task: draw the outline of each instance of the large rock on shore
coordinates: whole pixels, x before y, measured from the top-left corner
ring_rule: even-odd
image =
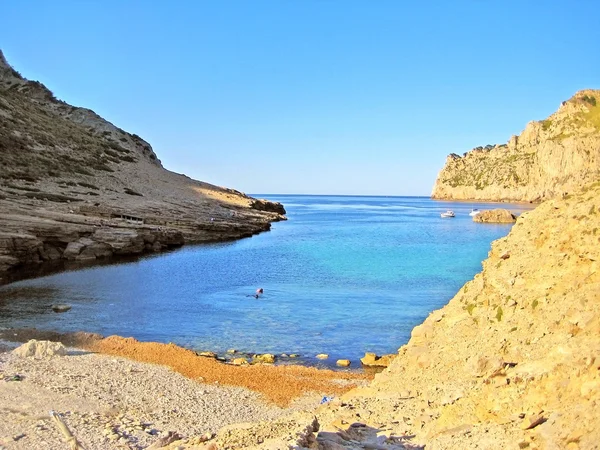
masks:
[[[487,223],[514,223],[516,220],[516,216],[509,211],[505,209],[496,209],[492,210],[485,210],[472,217],[474,222]]]
[[[32,357],[37,359],[46,358],[50,358],[56,356],[64,356],[68,354],[66,348],[61,342],[44,341],[40,341],[33,339],[13,350],[12,354],[22,357]]]
[[[513,136],[506,144],[478,147],[462,155],[450,154],[434,185],[432,197],[438,199],[469,199],[503,201],[524,201],[537,202],[576,192],[584,186],[598,179],[600,175],[600,90],[589,89],[578,92],[570,99],[562,103],[558,110],[545,120],[529,122],[520,136]]]
[[[102,118],[89,109],[74,107],[56,99],[43,84],[25,79],[8,64],[0,51],[0,214],[0,284],[12,279],[8,271],[49,261],[90,261],[117,256],[154,252],[184,244],[237,239],[269,230],[271,222],[285,219],[285,209],[281,204],[252,198],[238,191],[209,184],[164,169],[149,143],[136,135],[128,133]]]

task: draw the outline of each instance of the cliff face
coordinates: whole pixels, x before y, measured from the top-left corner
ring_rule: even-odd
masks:
[[[414,328],[410,341],[400,349],[396,358],[369,386],[355,389],[314,412],[320,427],[313,423],[313,414],[290,418],[287,423],[257,425],[249,431],[248,427],[224,430],[218,437],[224,448],[231,444],[244,448],[286,448],[287,444],[316,449],[394,448],[461,449],[472,448],[583,449],[596,448],[600,439],[600,202],[600,181],[576,195],[543,203],[534,210],[521,215],[508,236],[494,242],[481,272],[468,282],[444,308],[433,312],[422,324]]]
[[[254,199],[240,192],[193,180],[188,177],[165,170],[149,144],[137,135],[125,132],[88,109],[74,107],[56,99],[43,84],[25,79],[9,65],[0,51],[0,283],[7,280],[7,271],[29,264],[57,260],[90,260],[116,255],[135,254],[162,249],[190,242],[201,242],[240,238],[269,229],[272,221],[284,219],[285,210],[280,204]]]
[[[501,201],[528,201],[537,202],[574,192],[586,184],[595,181],[600,176],[600,90],[583,90],[564,102],[557,111],[545,120],[537,122],[530,122],[520,136],[513,136],[507,144],[493,146],[479,147],[468,152],[462,157],[455,154],[449,156],[434,185],[432,199],[467,199]]]

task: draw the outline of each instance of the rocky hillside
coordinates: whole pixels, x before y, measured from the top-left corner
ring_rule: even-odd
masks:
[[[414,329],[409,343],[401,347],[390,367],[378,375],[368,387],[358,388],[321,407],[313,414],[298,415],[279,422],[227,428],[218,435],[219,448],[284,448],[293,444],[297,448],[340,449],[414,449],[418,448],[435,449],[596,449],[600,438],[600,230],[600,181],[576,195],[545,202],[532,211],[521,214],[508,236],[494,242],[481,272],[465,285],[445,307],[432,313],[422,324]]]
[[[165,170],[149,144],[137,135],[128,133],[105,120],[90,110],[69,105],[59,100],[41,83],[27,80],[11,67],[0,51],[0,283],[9,279],[8,272],[35,263],[60,260],[86,260],[154,251],[191,242],[201,242],[240,238],[269,229],[272,221],[284,219],[285,211],[281,205],[251,198],[240,192],[193,180],[188,177]]]
[[[513,136],[506,144],[476,148],[461,156],[454,154],[448,156],[445,166],[439,174],[431,196],[436,199],[468,199],[502,201],[524,201],[537,202],[574,192],[586,184],[597,180],[600,175],[600,90],[583,90],[564,102],[557,111],[545,120],[530,122],[520,136]]]

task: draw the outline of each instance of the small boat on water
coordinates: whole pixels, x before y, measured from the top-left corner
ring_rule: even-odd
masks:
[[[455,217],[455,213],[451,210],[447,210],[446,212],[441,213],[441,218],[450,218]]]
[[[468,214],[473,217],[474,216],[478,215],[481,211],[479,209],[473,208],[475,209],[472,209],[470,213]]]

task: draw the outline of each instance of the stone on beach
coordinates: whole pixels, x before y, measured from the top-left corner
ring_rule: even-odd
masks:
[[[385,367],[389,366],[389,365],[396,355],[394,354],[390,354],[381,356],[377,356],[375,353],[367,352],[361,360],[362,365],[366,366],[379,367]]]
[[[346,359],[340,359],[336,361],[336,365],[343,367],[347,367],[350,366],[351,363],[350,360]]]
[[[49,341],[40,341],[33,339],[15,349],[12,353],[21,357],[32,357],[37,359],[46,358],[50,358],[54,356],[63,356],[67,355],[67,349],[62,343]]]
[[[316,358],[318,359],[325,360],[323,359],[328,359],[329,355],[327,354],[322,354],[324,353],[316,355]]]
[[[231,361],[231,364],[236,365],[245,365],[249,364],[247,359],[243,357],[239,357],[241,358],[236,358]]]
[[[258,354],[253,356],[253,360],[256,362],[262,363],[273,364],[275,361],[275,355],[266,353],[267,354]]]

